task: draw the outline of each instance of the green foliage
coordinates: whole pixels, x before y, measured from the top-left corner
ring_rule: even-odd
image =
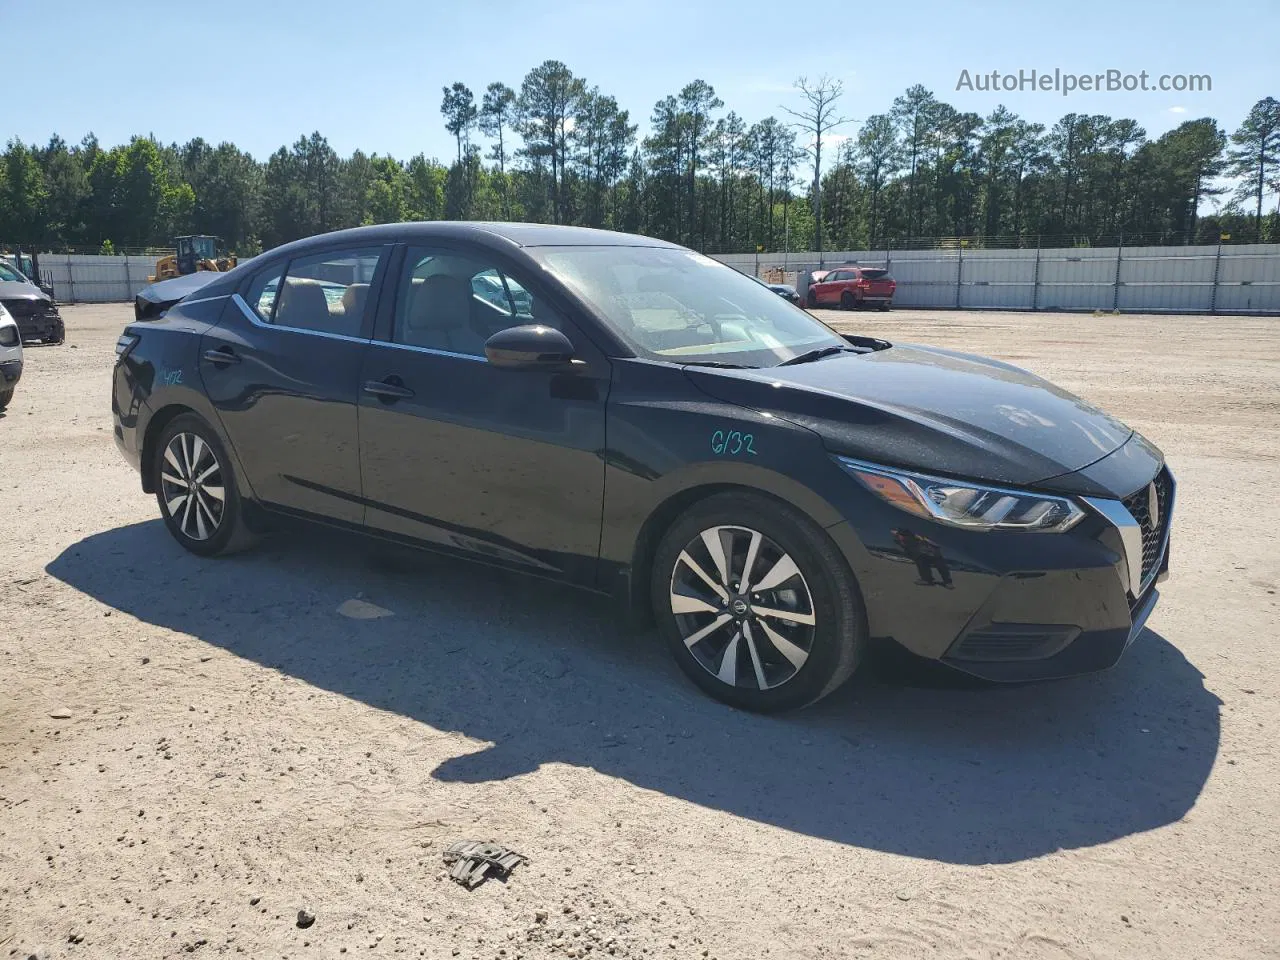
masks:
[[[461,162],[464,152],[464,143],[469,146],[470,132],[476,124],[478,113],[472,92],[466,85],[456,81],[452,86],[443,88],[443,96],[441,112],[445,119],[445,128],[457,139],[458,161]]]
[[[985,117],[956,110],[917,84],[858,127],[841,127],[839,83],[825,78],[799,88],[808,106],[784,121],[769,116],[749,123],[725,107],[710,84],[696,79],[654,104],[642,144],[628,110],[558,61],[546,61],[527,73],[516,90],[497,80],[486,85],[480,104],[461,81],[442,89],[444,126],[456,139],[456,158],[450,166],[420,154],[405,161],[360,151],[341,158],[317,131],[259,161],[231,143],[162,144],[147,136],[105,149],[92,134],[73,146],[56,136],[43,148],[11,140],[0,157],[0,239],[8,243],[99,246],[169,245],[178,233],[211,233],[243,256],[309,234],[362,224],[452,218],[530,220],[643,232],[713,252],[776,250],[884,248],[954,238],[970,243],[1080,243],[1213,243],[1222,232],[1239,241],[1280,239],[1280,210],[1269,210],[1280,191],[1280,101],[1264,97],[1230,137],[1212,118],[1193,119],[1151,141],[1133,120],[1069,113],[1047,130],[999,107]],[[1224,204],[1210,217],[1198,211],[1219,196]],[[820,174],[820,196],[814,196],[814,170]]]
[[[1266,97],[1256,103],[1237,132],[1231,136],[1232,148],[1228,156],[1231,173],[1243,179],[1237,195],[1238,199],[1252,198],[1255,203],[1255,234],[1260,237],[1262,233],[1262,208],[1267,191],[1280,192],[1280,186],[1275,175],[1280,167],[1280,101],[1273,97]]]
[[[43,172],[33,151],[14,139],[9,143],[3,158],[0,176],[0,223],[5,224],[6,231],[16,234],[15,239],[43,240],[49,196]]]

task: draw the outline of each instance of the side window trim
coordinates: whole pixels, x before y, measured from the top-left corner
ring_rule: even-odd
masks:
[[[400,244],[378,244],[372,245],[380,250],[377,267],[371,280],[369,297],[375,301],[373,305],[367,304],[358,336],[277,324],[275,319],[286,279],[293,264],[299,260],[331,255],[345,251],[370,248],[343,244],[278,261],[253,274],[242,287],[247,292],[258,279],[279,268],[276,294],[273,299],[270,317],[264,321],[253,307],[247,302],[239,291],[231,297],[251,323],[257,328],[318,336],[324,338],[366,343],[373,339],[375,321],[381,310],[383,298],[382,294],[390,262],[395,259]]]
[[[410,344],[404,344],[387,340],[376,340],[371,341],[378,346],[464,360],[473,362],[488,363],[487,357]]]
[[[498,270],[498,275],[501,280],[503,288],[509,307],[510,315],[513,319],[519,316],[516,306],[515,301],[510,289],[506,272]]]
[[[259,329],[309,335],[323,338],[362,343],[370,343],[370,338],[359,336],[354,336],[329,332],[289,326],[278,325],[270,322],[264,321],[239,293],[232,294],[232,300],[250,323]]]

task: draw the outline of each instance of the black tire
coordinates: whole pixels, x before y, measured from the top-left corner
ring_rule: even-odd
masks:
[[[815,291],[811,288],[807,292],[807,304],[809,308],[817,308],[819,304],[817,298]]]
[[[853,294],[846,290],[841,294],[840,303],[841,309],[850,310],[856,308],[857,302]]]
[[[239,495],[230,457],[216,432],[197,414],[183,414],[173,419],[163,430],[156,444],[149,467],[159,509],[170,534],[186,549],[200,556],[230,555],[253,546],[259,538],[247,525],[243,503]],[[218,501],[211,495],[197,497],[195,515],[201,527],[196,529],[190,514],[179,508],[171,512],[170,501],[187,504],[179,486],[166,480],[166,476],[184,476],[183,468],[174,469],[172,461],[166,461],[166,452],[179,436],[198,438],[208,449],[218,468],[212,479],[220,479],[220,487],[208,487],[222,491],[221,509],[209,513]],[[209,536],[201,537],[197,534],[211,526]],[[200,459],[206,471],[208,462],[202,451]]]
[[[692,506],[665,532],[655,554],[651,578],[651,602],[660,631],[676,661],[693,682],[711,696],[735,707],[761,712],[785,711],[810,704],[834,691],[854,673],[867,645],[866,617],[860,591],[842,556],[826,534],[805,515],[778,500],[748,492],[717,494]],[[789,676],[772,686],[760,686],[766,670],[788,672],[779,646],[760,640],[763,616],[749,606],[745,621],[734,620],[691,646],[685,640],[730,612],[726,609],[680,617],[673,610],[678,578],[682,576],[703,532],[717,527],[732,528],[730,543],[757,531],[765,542],[792,560],[800,578],[782,581],[806,589],[814,623],[804,637],[784,631],[809,645],[798,668],[792,658]],[[720,657],[722,675],[731,652],[742,665],[743,683],[732,685],[719,677],[703,660]],[[798,593],[794,587],[780,593],[744,594],[742,599],[777,605],[779,596]],[[759,548],[766,565],[756,564],[757,583],[766,581],[770,561]],[[735,550],[728,549],[729,581],[734,581]],[[754,623],[756,640],[746,638]],[[694,616],[709,619],[691,624]],[[707,651],[703,644],[719,645]],[[778,627],[777,619],[764,621]]]
[[[6,409],[14,394],[14,389],[11,388],[0,392],[0,411]]]
[[[888,302],[884,302],[879,307],[880,311],[884,312],[888,312],[891,308],[891,304]]]

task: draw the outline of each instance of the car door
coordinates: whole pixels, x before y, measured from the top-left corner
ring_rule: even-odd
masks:
[[[407,248],[379,320],[379,335],[365,353],[360,380],[360,445],[368,526],[390,534],[409,537],[524,569],[587,584],[594,583],[604,491],[605,408],[610,372],[607,359],[536,291],[492,255],[444,246]],[[534,322],[558,327],[569,336],[583,362],[573,370],[512,370],[490,365],[484,357],[484,340],[500,329]]]
[[[849,276],[848,270],[833,270],[823,278],[822,282],[818,285],[817,298],[820,303],[838,302],[841,293]]]
[[[378,290],[391,246],[336,247],[292,259],[276,259],[254,274],[231,300],[220,323],[202,338],[200,376],[257,498],[270,507],[360,525],[364,516],[360,478],[357,406],[360,368],[372,331],[374,291]]]

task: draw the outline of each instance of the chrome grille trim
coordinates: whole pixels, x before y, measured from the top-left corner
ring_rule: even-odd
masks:
[[[1116,529],[1120,536],[1125,560],[1125,588],[1135,600],[1143,595],[1155,580],[1164,562],[1168,547],[1175,496],[1176,483],[1166,464],[1144,487],[1120,500],[1088,497],[1081,498]],[[1152,492],[1155,496],[1159,515],[1157,523],[1151,523],[1150,505]]]

